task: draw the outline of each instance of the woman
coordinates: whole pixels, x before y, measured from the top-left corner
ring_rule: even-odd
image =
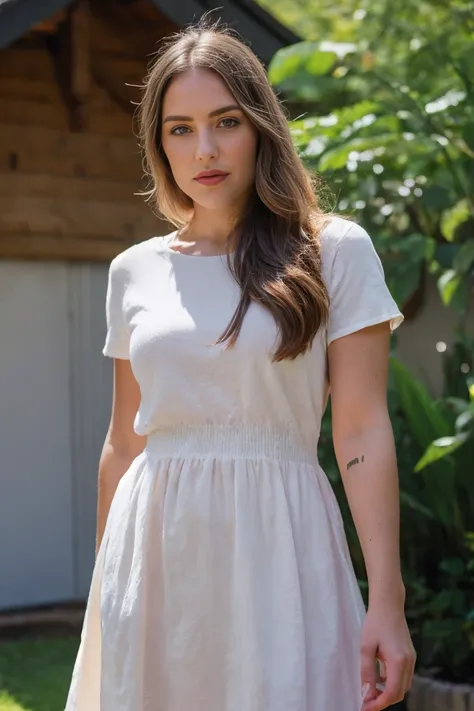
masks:
[[[404,591],[399,564],[397,471],[392,431],[385,402],[390,333],[403,319],[387,289],[381,265],[367,232],[348,221],[322,214],[310,180],[292,146],[285,116],[255,55],[229,31],[203,23],[167,40],[147,78],[140,115],[143,146],[152,181],[151,201],[179,230],[131,246],[111,262],[107,298],[108,333],[103,353],[114,358],[114,392],[111,421],[100,463],[97,557],[83,633],[66,711],[369,711],[377,711],[402,698],[412,682],[414,654],[404,615]],[[331,385],[334,444],[367,565],[370,593],[366,615],[350,561],[339,510],[317,457],[318,432]],[[385,688],[378,683],[376,659],[386,671]]]

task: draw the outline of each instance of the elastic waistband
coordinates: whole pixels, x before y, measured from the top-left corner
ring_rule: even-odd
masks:
[[[317,462],[316,450],[317,436],[314,440],[314,449],[305,444],[297,431],[293,428],[258,425],[211,425],[182,425],[158,429],[147,436],[146,450],[153,456],[180,458],[214,458],[218,459],[263,458],[313,463]]]

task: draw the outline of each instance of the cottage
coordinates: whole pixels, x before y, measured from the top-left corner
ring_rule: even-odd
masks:
[[[157,219],[137,193],[143,188],[141,159],[134,134],[134,105],[147,63],[159,39],[201,16],[208,5],[204,0],[97,0],[70,2],[57,0],[0,0],[0,610],[83,599],[88,591],[94,556],[97,464],[109,416],[111,389],[111,363],[100,354],[105,335],[104,305],[108,263],[118,253],[133,243],[170,230],[169,225]],[[248,39],[265,62],[276,50],[298,39],[250,0],[225,0],[218,14]]]

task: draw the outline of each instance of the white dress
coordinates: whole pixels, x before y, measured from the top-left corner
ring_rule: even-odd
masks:
[[[365,611],[349,556],[340,513],[330,485],[318,463],[317,446],[320,424],[328,396],[326,348],[330,341],[372,324],[389,321],[393,330],[403,319],[385,284],[382,266],[368,235],[361,227],[335,217],[321,235],[323,275],[332,301],[328,329],[317,334],[310,352],[291,361],[272,363],[269,356],[278,335],[271,314],[253,303],[234,349],[212,345],[230,321],[240,294],[223,257],[196,257],[173,251],[169,244],[175,233],[135,244],[111,262],[107,298],[107,337],[103,353],[114,358],[129,359],[143,394],[134,429],[147,437],[147,445],[122,478],[111,506],[103,541],[96,561],[82,636],[65,711],[359,711],[361,704],[359,634]]]

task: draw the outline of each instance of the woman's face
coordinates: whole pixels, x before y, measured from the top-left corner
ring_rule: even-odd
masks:
[[[257,131],[240,108],[222,79],[215,73],[209,70],[196,68],[174,77],[164,95],[162,117],[162,144],[176,182],[180,189],[192,199],[194,203],[208,209],[228,209],[232,211],[243,209],[254,184],[258,136]],[[202,171],[223,171],[225,178],[198,178]]]

